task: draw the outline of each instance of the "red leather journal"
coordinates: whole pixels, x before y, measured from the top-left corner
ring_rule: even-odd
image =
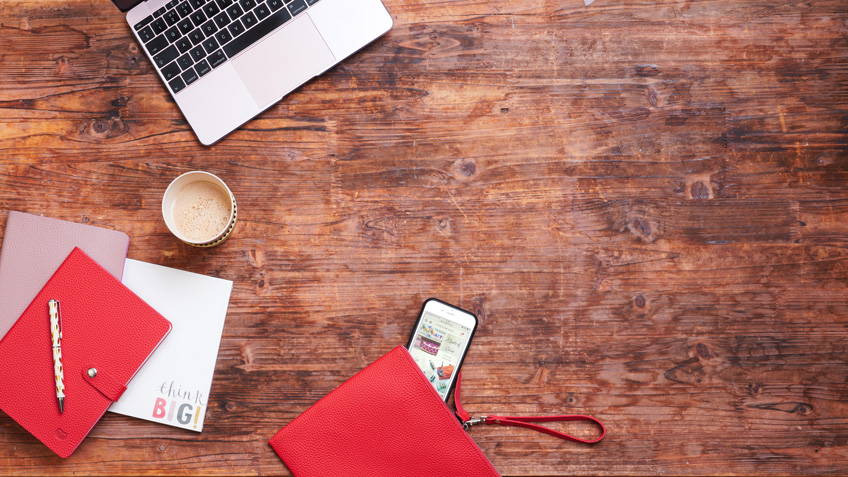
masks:
[[[357,476],[380,477],[437,477],[441,476],[488,477],[499,475],[418,368],[405,348],[399,346],[358,373],[319,401],[277,433],[270,441],[271,446],[296,477]]]
[[[70,254],[45,285],[0,343],[0,409],[61,457],[70,456],[113,402],[119,398],[134,375],[170,330],[171,324],[77,247]],[[65,392],[64,413],[59,412],[55,387],[48,302],[52,299],[60,300],[62,329],[62,358]]]

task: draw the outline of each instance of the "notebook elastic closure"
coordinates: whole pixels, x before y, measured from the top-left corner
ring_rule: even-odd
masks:
[[[94,366],[83,367],[82,373],[84,380],[94,388],[102,395],[111,401],[117,401],[126,390],[126,386],[115,378],[105,370]]]

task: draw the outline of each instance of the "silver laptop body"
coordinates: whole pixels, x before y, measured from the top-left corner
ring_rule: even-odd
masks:
[[[312,78],[321,74],[389,30],[394,22],[380,0],[147,0],[128,10],[126,17],[131,29],[201,143],[210,146]]]

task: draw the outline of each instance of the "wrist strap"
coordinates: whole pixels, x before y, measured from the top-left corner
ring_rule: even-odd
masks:
[[[474,419],[463,407],[461,403],[461,373],[458,373],[454,394],[454,401],[457,415],[463,423],[463,427],[467,430],[471,427],[478,424],[494,424],[527,428],[563,439],[586,444],[594,444],[599,442],[606,436],[606,430],[602,422],[592,416],[584,415],[521,416],[482,416]],[[548,422],[556,422],[558,421],[586,421],[594,423],[600,430],[600,435],[593,439],[582,439],[533,423]]]

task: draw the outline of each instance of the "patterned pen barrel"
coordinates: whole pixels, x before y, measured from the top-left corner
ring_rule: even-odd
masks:
[[[48,303],[49,307],[51,336],[54,368],[54,377],[59,410],[60,414],[64,412],[64,402],[65,398],[64,389],[64,375],[62,361],[62,350],[61,346],[62,334],[62,327],[59,301],[52,299]]]

